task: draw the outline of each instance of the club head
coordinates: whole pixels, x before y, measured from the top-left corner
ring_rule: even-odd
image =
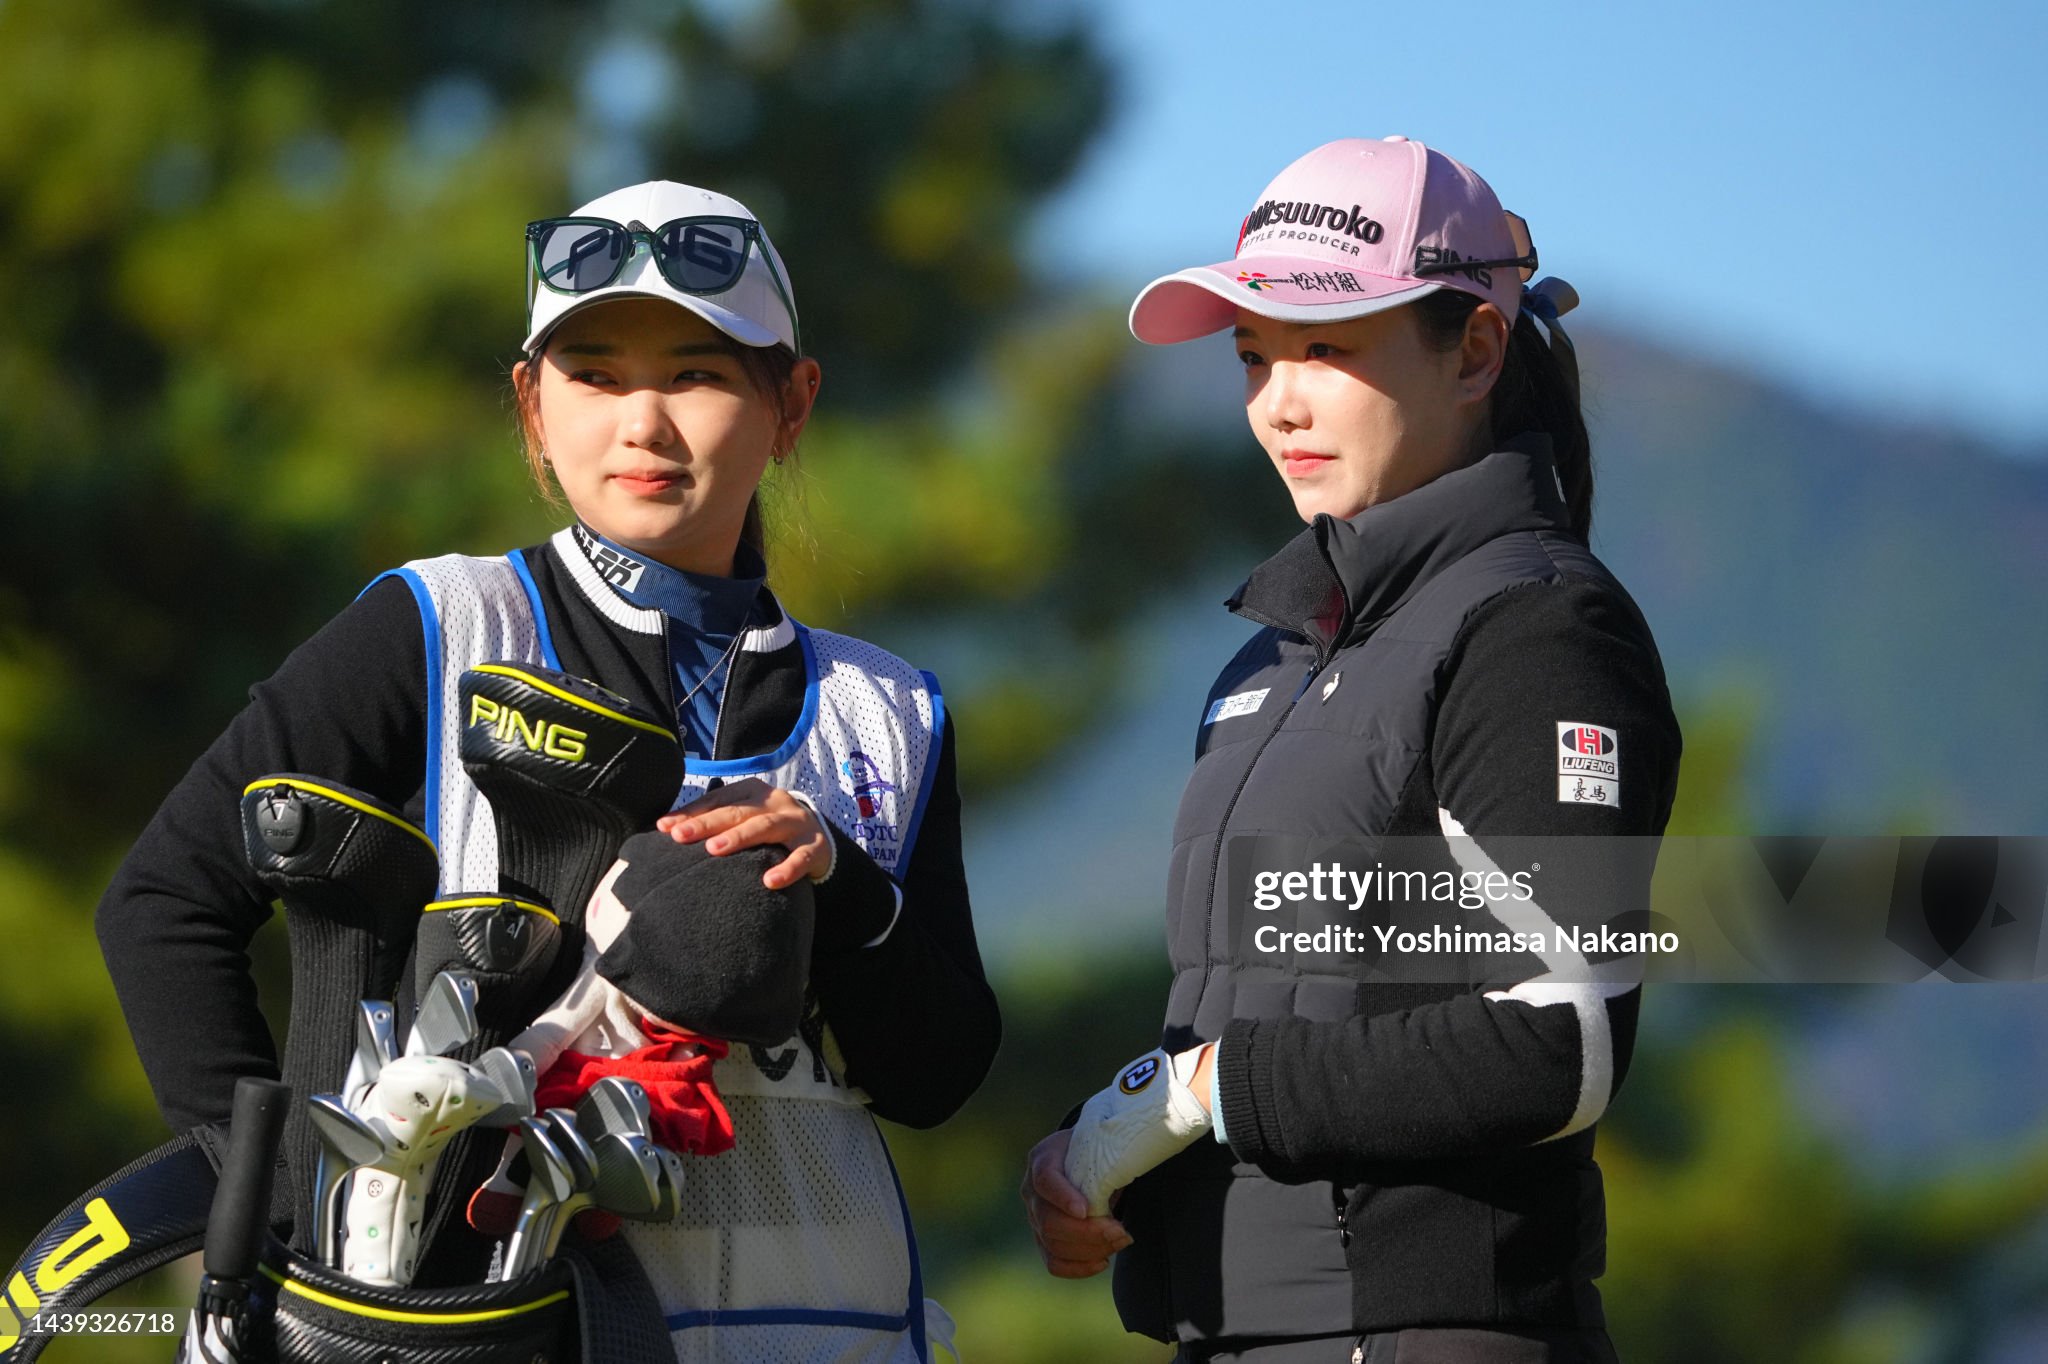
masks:
[[[644,1137],[631,1134],[607,1133],[592,1144],[598,1156],[599,1176],[593,1193],[596,1206],[624,1217],[645,1218],[661,1206],[664,1168],[656,1147]]]
[[[504,1105],[486,1120],[486,1126],[512,1127],[521,1119],[535,1116],[533,1098],[537,1078],[535,1065],[531,1057],[524,1052],[505,1047],[495,1047],[481,1054],[473,1064],[473,1069],[488,1079],[505,1097]]]
[[[650,1138],[650,1102],[644,1089],[637,1082],[622,1076],[612,1075],[603,1077],[591,1086],[577,1106],[576,1121],[578,1127],[593,1144],[606,1133],[635,1134]]]
[[[627,1218],[646,1219],[661,1205],[664,1173],[655,1145],[637,1134],[605,1133],[593,1146],[598,1168],[593,1187],[581,1190],[547,1212],[544,1221],[544,1258],[552,1258],[573,1218],[586,1208],[595,1207]]]
[[[392,1005],[387,1001],[365,1000],[359,1002],[355,1030],[355,1047],[341,1093],[344,1102],[353,1107],[358,1104],[362,1095],[375,1081],[382,1068],[396,1058],[395,1017]]]
[[[573,1191],[569,1160],[554,1140],[545,1124],[536,1119],[521,1119],[518,1124],[529,1166],[529,1192],[537,1185],[544,1190],[550,1204],[559,1202],[569,1197]]]
[[[528,1181],[518,1220],[506,1251],[502,1278],[523,1274],[544,1261],[549,1213],[574,1193],[568,1160],[550,1134],[547,1123],[534,1118],[522,1118],[517,1124],[529,1166]]]
[[[574,1114],[563,1108],[549,1108],[542,1116],[550,1135],[569,1163],[575,1190],[583,1193],[595,1187],[599,1172],[598,1157],[591,1143],[578,1128]]]
[[[351,1110],[336,1095],[318,1094],[308,1099],[308,1117],[318,1142],[314,1171],[312,1246],[315,1255],[330,1267],[339,1265],[338,1200],[342,1185],[352,1170],[381,1160],[388,1150],[382,1134]]]
[[[459,972],[442,972],[437,974],[420,1003],[405,1049],[406,1056],[446,1055],[473,1039],[478,1031],[476,1011],[477,984],[473,976]]]
[[[334,1094],[315,1094],[307,1100],[309,1118],[322,1144],[340,1160],[352,1167],[375,1163],[387,1153],[384,1137],[372,1124],[351,1110]]]
[[[679,1216],[681,1196],[685,1177],[683,1157],[668,1148],[656,1146],[655,1151],[661,1165],[659,1199],[655,1208],[646,1220],[661,1222],[672,1222]]]
[[[357,1023],[357,1045],[367,1055],[374,1055],[379,1065],[388,1064],[397,1057],[399,1051],[395,1033],[395,1012],[390,1002],[376,1000],[360,1001]]]

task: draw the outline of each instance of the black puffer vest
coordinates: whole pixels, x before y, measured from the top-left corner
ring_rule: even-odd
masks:
[[[1216,679],[1174,831],[1166,925],[1174,974],[1161,1044],[1171,1052],[1218,1038],[1233,1018],[1336,1020],[1415,1008],[1470,990],[1464,985],[1361,983],[1371,963],[1319,957],[1315,968],[1246,950],[1245,915],[1230,852],[1245,838],[1366,843],[1388,834],[1440,836],[1435,794],[1413,777],[1429,749],[1448,656],[1471,613],[1501,592],[1525,584],[1589,578],[1621,587],[1570,529],[1545,440],[1522,441],[1344,522],[1323,516],[1254,573],[1229,606],[1263,626]],[[1555,1141],[1485,1157],[1362,1165],[1342,1181],[1278,1182],[1207,1137],[1130,1186],[1117,1210],[1136,1242],[1116,1258],[1115,1297],[1126,1328],[1163,1339],[1319,1335],[1447,1324],[1598,1327],[1602,1317],[1594,1278],[1604,1266],[1604,1210],[1591,1128]]]

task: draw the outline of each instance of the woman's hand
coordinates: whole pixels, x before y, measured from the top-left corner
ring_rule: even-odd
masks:
[[[1049,1272],[1057,1277],[1086,1278],[1107,1269],[1110,1256],[1133,1243],[1120,1222],[1108,1216],[1087,1217],[1085,1197],[1065,1176],[1064,1163],[1072,1132],[1064,1129],[1047,1136],[1031,1150],[1020,1192],[1034,1237]]]
[[[1214,1127],[1210,1110],[1191,1088],[1211,1050],[1205,1045],[1173,1054],[1157,1048],[1123,1067],[1111,1083],[1081,1106],[1066,1155],[1065,1177],[1085,1199],[1085,1211],[1099,1216],[1108,1211],[1112,1198],[1133,1181],[1174,1156]]]
[[[656,828],[680,843],[704,842],[709,854],[717,857],[768,843],[788,847],[789,856],[763,874],[764,887],[783,890],[805,877],[818,882],[829,874],[834,854],[831,839],[819,816],[785,789],[770,786],[757,778],[748,778],[715,789],[656,821]]]

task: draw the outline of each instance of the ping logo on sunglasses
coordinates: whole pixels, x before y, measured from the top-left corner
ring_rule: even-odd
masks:
[[[537,221],[528,227],[534,268],[542,281],[557,292],[580,293],[608,286],[621,276],[638,243],[645,242],[662,274],[677,288],[694,293],[719,292],[734,285],[743,273],[749,249],[759,227],[738,218],[681,218],[652,229],[637,220],[624,224],[598,219],[569,218]]]
[[[684,262],[699,266],[714,274],[736,277],[743,266],[745,240],[743,236],[736,242],[720,234],[719,228],[700,223],[690,223],[684,226],[678,241],[673,229],[678,224],[671,224],[657,239],[667,238],[668,249],[680,256]]]

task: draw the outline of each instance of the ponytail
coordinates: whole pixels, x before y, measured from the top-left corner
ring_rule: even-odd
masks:
[[[1562,361],[1546,340],[1529,306],[1523,307],[1511,333],[1504,361],[1490,399],[1492,449],[1498,449],[1517,436],[1534,432],[1548,436],[1572,532],[1582,540],[1589,538],[1594,496],[1594,484],[1589,437],[1579,402],[1575,360]],[[1456,349],[1462,342],[1467,322],[1482,300],[1461,290],[1443,289],[1417,300],[1414,306],[1426,344],[1442,352]]]

